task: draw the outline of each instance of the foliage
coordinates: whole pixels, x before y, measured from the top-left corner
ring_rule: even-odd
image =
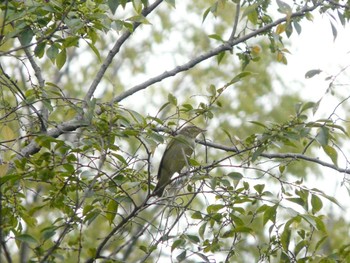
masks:
[[[171,0],[79,1],[52,0],[10,1],[1,1],[0,26],[0,154],[0,224],[1,260],[9,262],[140,262],[154,262],[168,258],[181,262],[247,262],[344,262],[349,256],[350,238],[340,237],[350,224],[339,215],[338,225],[330,207],[343,205],[341,201],[314,186],[309,187],[307,182],[324,173],[324,166],[344,178],[344,187],[349,187],[347,177],[349,173],[346,143],[348,139],[347,114],[348,95],[337,91],[337,80],[348,68],[326,78],[330,87],[323,96],[310,101],[293,92],[285,92],[280,96],[275,92],[273,81],[279,77],[266,70],[278,63],[287,65],[290,54],[286,43],[293,34],[302,32],[304,20],[312,21],[314,15],[321,12],[330,21],[333,38],[337,37],[337,23],[348,25],[350,5],[344,1],[275,1],[243,0],[191,1],[185,4]],[[156,198],[152,193],[156,180],[157,159],[160,159],[161,145],[176,133],[177,128],[188,122],[207,129],[206,135],[198,140],[197,150],[186,169],[173,178],[164,197]],[[322,100],[331,95],[339,100],[337,108],[327,109],[327,117],[315,118]],[[322,73],[322,69],[311,69],[304,76],[311,79]],[[183,16],[183,8],[189,16]]]

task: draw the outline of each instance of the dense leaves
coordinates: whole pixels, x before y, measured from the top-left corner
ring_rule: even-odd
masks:
[[[306,97],[290,90],[291,85],[267,70],[279,64],[288,66],[289,48],[286,44],[293,35],[302,33],[305,21],[320,13],[329,21],[334,40],[338,35],[338,25],[347,26],[350,15],[348,3],[340,1],[256,1],[250,0],[184,1],[104,0],[94,1],[35,0],[31,1],[2,1],[0,5],[0,200],[0,262],[94,262],[100,260],[111,262],[154,262],[159,261],[216,262],[326,262],[345,261],[349,256],[349,239],[343,235],[350,225],[345,217],[332,211],[346,205],[316,184],[325,174],[343,178],[342,186],[348,188],[349,163],[347,157],[349,97],[345,88],[339,91],[338,80],[347,71],[345,67],[324,79],[330,85],[322,97]],[[164,144],[176,134],[178,128],[189,122],[207,129],[206,134],[198,139],[195,154],[189,158],[185,169],[175,175],[164,196],[157,199],[153,194],[158,164]],[[305,73],[305,78],[312,79],[323,76],[324,70],[314,68]],[[330,95],[338,102],[335,107],[319,110]],[[281,79],[284,92],[276,92],[275,82]]]

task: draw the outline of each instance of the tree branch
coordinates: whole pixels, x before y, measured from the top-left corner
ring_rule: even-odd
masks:
[[[163,73],[129,89],[113,99],[113,103],[119,102],[131,95],[150,86],[151,85],[169,77],[174,76],[183,71],[188,70],[201,62],[218,54],[221,52],[231,50],[236,45],[258,35],[263,32],[272,28],[281,23],[285,22],[287,18],[280,18],[274,22],[256,30],[240,38],[223,44],[199,56],[180,66],[178,66],[171,70]],[[47,136],[57,137],[66,132],[73,131],[81,127],[87,126],[87,123],[82,123],[80,119],[75,119],[63,123],[52,129],[47,132]],[[99,78],[96,77],[87,94],[84,100],[90,99],[107,68],[116,53],[113,55],[107,56],[109,57],[102,66],[98,74]],[[39,151],[40,147],[33,141],[21,150],[21,156],[28,156]],[[315,10],[320,5],[316,5],[312,7],[305,7],[300,11],[292,14],[291,17],[303,16],[307,12]],[[163,0],[158,0],[143,11],[147,14],[154,10]],[[121,37],[113,48],[119,49],[117,43],[120,44],[121,38],[124,42],[130,35],[130,33],[125,33],[124,39]],[[109,53],[117,52],[116,50],[112,49]]]
[[[194,58],[182,65],[178,66],[171,70],[149,79],[141,84],[135,86],[115,97],[112,101],[112,103],[117,103],[139,91],[147,88],[148,87],[169,77],[174,76],[181,72],[186,71],[192,68],[198,64],[212,57],[217,55],[222,52],[226,51],[230,51],[234,46],[258,35],[284,22],[291,18],[303,16],[306,12],[310,12],[316,9],[320,4],[310,7],[305,7],[301,10],[292,14],[289,18],[286,17],[278,19],[277,20],[250,33],[237,39],[230,39],[225,43]]]
[[[85,102],[89,101],[92,97],[95,91],[101,80],[116,54],[118,53],[121,47],[125,42],[132,34],[132,32],[128,31],[126,31],[126,32],[122,34],[120,38],[118,39],[113,47],[109,52],[109,53],[92,83],[85,97]],[[153,3],[153,4],[148,6],[143,9],[142,14],[145,17],[153,11],[163,0],[158,0]],[[138,22],[134,22],[133,27],[134,31],[142,23]]]
[[[350,174],[350,169],[342,168],[336,166],[336,165],[320,160],[320,159],[304,155],[305,154],[291,153],[263,153],[259,156],[264,157],[270,159],[289,159],[302,160],[321,165],[330,168],[339,172],[342,173]],[[197,143],[214,148],[225,151],[230,152],[234,152],[238,154],[245,151],[247,150],[241,150],[243,151],[238,150],[236,146],[231,147],[214,143],[206,141],[204,142],[205,141],[196,140]]]
[[[51,129],[44,135],[49,136],[56,138],[63,134],[67,132],[74,131],[79,128],[88,126],[88,123],[80,119],[73,119],[73,120],[62,123]],[[21,150],[19,155],[17,155],[17,158],[26,157],[33,154],[37,153],[40,149],[41,147],[37,145],[37,144],[34,139],[28,145]]]
[[[239,0],[237,4],[236,2],[236,11],[234,21],[233,28],[230,36],[228,41],[231,42],[234,40],[237,29],[238,24],[239,20],[240,10],[240,0]]]
[[[14,87],[16,91],[13,91],[15,95],[17,93],[24,103],[26,105],[34,112],[38,119],[40,123],[41,127],[41,131],[45,131],[46,130],[46,126],[41,114],[38,111],[32,104],[28,102],[26,97],[24,93],[22,91],[17,84],[17,82],[11,79],[11,78],[5,71],[0,62],[0,70],[5,77],[8,82]],[[10,89],[10,86],[9,87]]]
[[[147,201],[148,201],[150,196],[147,196],[149,197],[145,199],[141,205],[134,207],[133,211],[127,216],[122,219],[116,227],[112,229],[108,235],[104,238],[100,244],[96,249],[96,252],[94,256],[86,260],[86,263],[93,263],[96,259],[100,258],[102,251],[108,242],[122,227],[128,223],[130,219],[136,216],[144,209],[148,207]]]

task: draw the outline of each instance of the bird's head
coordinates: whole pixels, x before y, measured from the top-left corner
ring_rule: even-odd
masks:
[[[201,133],[207,131],[205,130],[200,128],[194,125],[187,125],[181,129],[178,134],[179,134],[193,138],[196,138],[197,135]]]

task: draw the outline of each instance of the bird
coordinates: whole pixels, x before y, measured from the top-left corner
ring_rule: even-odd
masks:
[[[207,131],[196,126],[191,124],[192,125],[187,125],[180,129],[176,136],[169,142],[165,150],[160,163],[157,176],[158,182],[153,192],[153,193],[159,197],[162,196],[166,186],[170,183],[172,176],[177,172],[179,173],[182,169],[188,163],[187,159],[191,156],[194,150],[195,144],[195,138],[201,133]]]

